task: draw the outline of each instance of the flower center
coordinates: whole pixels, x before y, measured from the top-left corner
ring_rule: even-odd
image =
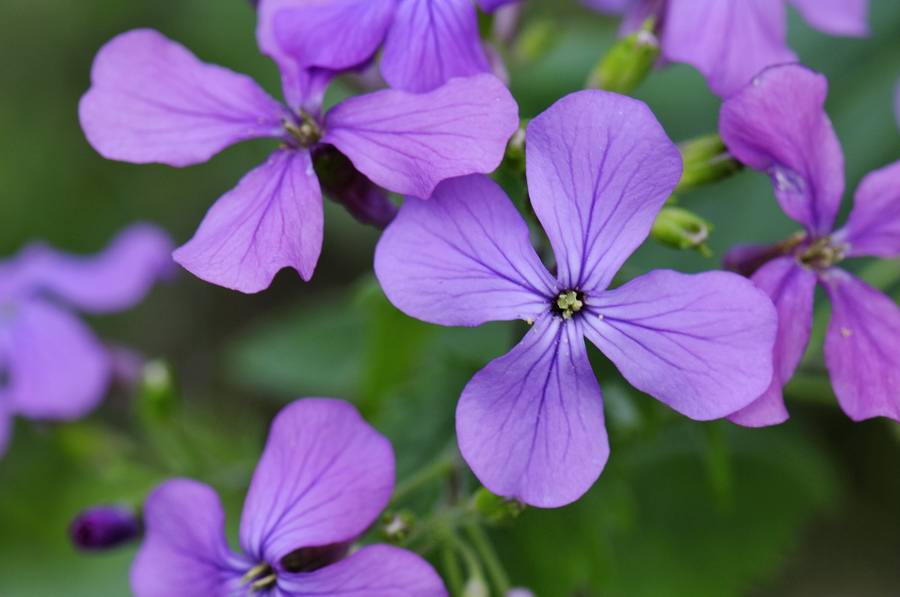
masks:
[[[277,582],[277,577],[273,568],[268,563],[263,562],[250,569],[241,579],[241,585],[248,585],[250,593],[256,593],[266,591],[275,586]]]
[[[584,294],[575,290],[567,290],[560,293],[554,302],[551,306],[552,311],[560,316],[565,320],[569,320],[577,313],[581,311],[584,306]]]
[[[828,268],[844,259],[847,245],[834,243],[832,237],[824,237],[817,240],[797,254],[800,262],[808,267],[818,270],[823,270]]]
[[[322,131],[315,119],[305,111],[301,111],[299,118],[295,121],[285,120],[284,124],[284,128],[288,135],[288,142],[300,148],[308,148],[319,142],[322,136]]]

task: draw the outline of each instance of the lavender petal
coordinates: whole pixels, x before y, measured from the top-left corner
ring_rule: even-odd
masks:
[[[869,33],[868,18],[868,0],[788,0],[812,26],[826,33],[837,35],[857,37],[865,36]]]
[[[595,292],[605,288],[623,263],[646,238],[658,212],[680,179],[682,166],[680,154],[646,105],[639,101],[605,91],[581,91],[565,97],[530,122],[527,131],[527,178],[532,205],[550,239],[556,257],[559,282],[564,288]]]
[[[799,65],[784,65],[770,68],[759,74],[752,83],[724,102],[720,116],[720,133],[730,152],[740,161],[757,170],[768,173],[772,179],[776,198],[787,215],[804,226],[814,237],[830,233],[844,190],[844,161],[841,147],[824,108],[827,91],[827,78]]]
[[[847,222],[843,229],[833,235],[836,242],[849,244],[846,250],[846,256],[871,256],[887,258],[895,258],[900,256],[900,160],[868,174],[861,182],[855,194],[853,207]]]
[[[472,175],[444,181],[428,201],[408,199],[395,220],[384,233],[376,249],[375,272],[384,292],[394,305],[411,316],[437,324],[474,326],[491,320],[533,319],[548,310],[555,295],[555,283],[531,245],[527,225],[499,186],[484,175]]]
[[[826,362],[837,399],[845,413],[855,421],[881,416],[900,421],[900,309],[892,299],[842,270],[833,267],[819,277],[831,300],[832,313],[824,348]]]
[[[746,406],[764,392],[771,382],[773,370],[772,353],[777,327],[777,316],[771,300],[748,280],[735,274],[716,272],[688,275],[666,270],[655,270],[611,291],[584,298],[589,310],[583,317],[586,336],[609,358],[632,385],[692,419],[707,420],[724,417]]]
[[[789,416],[783,400],[782,388],[792,377],[805,351],[809,340],[813,318],[813,309],[816,275],[801,265],[792,257],[781,257],[766,264],[753,275],[752,281],[771,298],[777,310],[779,324],[773,353],[774,375],[769,387],[757,400],[728,418],[733,422],[747,427],[758,427],[779,424],[785,421]]]
[[[321,250],[324,224],[321,193],[308,151],[281,149],[273,153],[265,163],[248,173],[233,190],[221,197],[210,209],[193,238],[173,253],[175,260],[199,278],[218,285],[247,293],[258,292],[268,287],[274,277],[282,268],[293,267],[307,282],[312,276]]]
[[[257,559],[278,566],[283,557],[299,548],[331,545],[353,540],[369,526],[388,503],[394,485],[394,457],[389,441],[367,424],[350,404],[336,400],[310,398],[294,402],[282,410],[273,422],[265,450],[258,464],[245,502],[240,533],[243,551]]]
[[[603,470],[609,451],[605,429],[600,388],[589,363],[579,323],[547,314],[539,319],[521,342],[507,354],[493,361],[475,375],[463,391],[457,410],[457,435],[462,455],[480,481],[495,494],[516,499],[536,507],[559,507],[575,501],[589,489]]]
[[[413,94],[396,90],[385,90],[348,99],[334,107],[326,116],[326,133],[322,141],[334,145],[353,162],[356,168],[377,184],[393,192],[428,199],[437,184],[446,179],[476,173],[489,173],[499,165],[504,155],[507,141],[518,128],[518,110],[514,99],[500,81],[489,75],[479,75],[471,78],[455,79],[428,94]]]
[[[82,127],[91,145],[105,158],[136,163],[161,163],[180,167],[205,161],[223,149],[240,141],[260,137],[277,137],[281,133],[284,108],[263,91],[252,79],[221,67],[201,62],[190,51],[153,30],[141,29],[124,33],[112,39],[97,53],[91,73],[92,86],[79,103],[79,113]]]
[[[454,77],[467,77],[491,71],[479,34],[476,10],[471,0],[404,0],[400,4],[393,24],[386,37],[381,63],[381,73],[391,87],[418,93],[430,91],[439,87]]]

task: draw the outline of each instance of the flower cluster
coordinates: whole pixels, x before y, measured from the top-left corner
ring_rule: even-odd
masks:
[[[879,416],[900,420],[900,310],[891,299],[838,266],[853,257],[897,258],[900,253],[900,161],[875,171],[861,181],[845,226],[833,230],[844,190],[843,153],[824,108],[826,78],[798,64],[786,40],[787,6],[794,6],[814,27],[839,36],[867,34],[867,0],[583,0],[594,9],[625,15],[623,30],[657,34],[664,61],[692,64],[724,100],[714,150],[736,161],[770,176],[780,208],[804,230],[776,245],[735,247],[724,260],[729,270],[688,274],[660,268],[626,280],[621,268],[648,237],[690,165],[645,103],[609,90],[582,90],[562,97],[520,129],[519,107],[501,77],[497,56],[479,34],[478,10],[488,13],[517,0],[264,0],[258,1],[256,43],[279,69],[283,100],[277,100],[249,77],[206,62],[154,29],[136,29],[116,36],[98,51],[79,110],[81,126],[92,147],[108,160],[179,167],[203,163],[232,144],[259,138],[274,139],[271,155],[213,203],[191,239],[175,250],[165,234],[148,224],[129,227],[100,255],[82,259],[34,245],[0,265],[0,453],[6,445],[13,416],[66,421],[85,415],[101,400],[113,374],[110,353],[68,309],[102,314],[134,306],[177,263],[203,281],[245,293],[262,292],[285,267],[311,280],[323,246],[325,194],[347,208],[359,221],[384,229],[374,253],[374,275],[390,302],[409,317],[444,326],[474,327],[490,321],[523,321],[520,341],[472,376],[456,404],[456,438],[460,454],[481,484],[499,497],[538,507],[560,507],[579,499],[598,479],[610,455],[601,387],[589,358],[588,343],[597,348],[632,386],[692,420],[727,419],[750,428],[781,423],[788,417],[781,390],[796,372],[810,339],[816,283],[824,288],[833,307],[823,353],[840,406],[854,421]],[[390,545],[355,546],[390,502],[395,480],[392,445],[347,402],[312,397],[292,403],[277,415],[249,487],[240,524],[240,552],[229,547],[222,504],[212,487],[184,477],[166,481],[149,494],[139,522],[130,509],[90,509],[72,525],[73,539],[84,548],[104,548],[144,534],[130,577],[138,597],[203,595],[437,597],[448,594],[438,573],[419,554]],[[384,80],[333,105],[324,99],[330,83],[343,74],[376,69]],[[519,207],[489,175],[518,150],[513,174],[528,184]]]

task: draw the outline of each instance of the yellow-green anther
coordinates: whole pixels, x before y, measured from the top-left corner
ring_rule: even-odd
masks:
[[[250,582],[254,579],[270,570],[271,568],[267,563],[263,562],[251,568],[241,579],[239,584],[244,585]]]
[[[250,588],[251,592],[260,592],[269,589],[274,586],[277,582],[277,577],[275,573],[272,573],[267,576],[255,581],[250,584]]]
[[[578,294],[574,291],[568,291],[560,294],[555,303],[560,310],[562,318],[566,320],[571,318],[573,314],[579,312],[583,306],[583,302],[578,298]]]

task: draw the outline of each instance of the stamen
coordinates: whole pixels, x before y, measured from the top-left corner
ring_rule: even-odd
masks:
[[[570,320],[574,314],[579,312],[584,307],[583,295],[573,290],[568,290],[559,294],[555,302],[554,310],[559,313],[564,320]]]
[[[828,268],[844,259],[847,248],[847,244],[836,244],[831,237],[824,237],[817,240],[807,247],[798,257],[800,262],[805,265],[814,269],[823,270]]]
[[[271,566],[268,563],[264,562],[253,567],[241,578],[240,583],[243,586],[249,584],[249,589],[251,593],[261,592],[269,589],[276,585],[277,581],[277,575]]]
[[[284,125],[284,129],[300,147],[307,148],[319,142],[322,136],[322,132],[314,118],[305,112],[301,112],[299,122],[285,120]]]

